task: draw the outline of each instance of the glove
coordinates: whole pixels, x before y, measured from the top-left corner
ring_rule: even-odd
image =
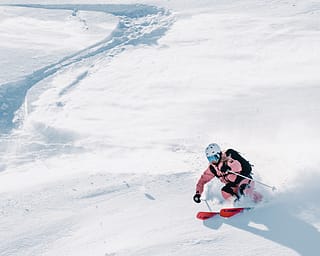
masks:
[[[227,172],[229,172],[227,171],[232,169],[226,164],[223,164],[223,165],[220,170],[220,171],[224,173]]]
[[[201,198],[200,200],[201,194],[198,192],[196,192],[196,193],[193,197],[194,202],[199,203],[201,203]]]

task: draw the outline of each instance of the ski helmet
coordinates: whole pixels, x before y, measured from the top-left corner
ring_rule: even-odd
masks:
[[[219,145],[215,143],[213,143],[208,145],[205,151],[206,155],[207,158],[210,163],[216,163],[220,160],[221,154],[221,150]]]

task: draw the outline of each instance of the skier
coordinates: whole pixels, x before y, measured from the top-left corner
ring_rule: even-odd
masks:
[[[241,196],[249,196],[254,202],[258,202],[262,200],[262,195],[254,190],[254,181],[244,178],[233,173],[236,173],[245,176],[252,179],[251,173],[252,169],[251,164],[239,154],[236,150],[230,149],[222,152],[218,144],[214,143],[209,144],[205,151],[207,159],[210,163],[208,167],[201,176],[197,183],[196,188],[196,193],[192,199],[197,203],[201,203],[201,195],[204,189],[204,185],[210,181],[216,176],[221,182],[225,184],[221,190],[222,195],[225,200],[235,201],[239,200]]]

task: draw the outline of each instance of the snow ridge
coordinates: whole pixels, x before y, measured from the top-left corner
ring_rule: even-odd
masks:
[[[83,50],[65,58],[58,62],[40,69],[18,80],[0,85],[0,129],[1,133],[8,133],[20,123],[13,119],[16,113],[25,101],[25,97],[29,89],[39,82],[45,79],[63,69],[84,61],[89,61],[93,64],[95,59],[102,56],[105,58],[114,56],[124,51],[127,45],[139,45],[143,44],[148,45],[155,44],[159,38],[161,38],[169,28],[173,22],[172,14],[166,9],[145,5],[126,5],[98,4],[96,5],[9,5],[19,7],[36,8],[53,9],[77,11],[79,10],[88,11],[105,12],[119,17],[119,22],[115,30],[105,39]],[[79,79],[83,79],[86,75],[85,72]]]

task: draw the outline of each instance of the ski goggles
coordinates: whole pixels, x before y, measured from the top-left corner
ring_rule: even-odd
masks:
[[[216,155],[208,156],[207,158],[210,163],[217,163],[218,162],[220,158],[220,154],[214,154]]]

